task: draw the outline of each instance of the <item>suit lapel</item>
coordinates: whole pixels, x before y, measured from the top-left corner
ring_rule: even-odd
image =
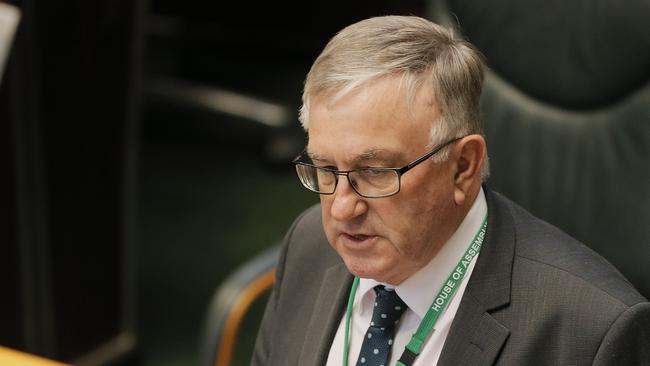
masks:
[[[341,263],[330,268],[325,273],[315,304],[312,314],[307,326],[307,330],[299,360],[299,365],[312,366],[320,366],[325,365],[329,352],[329,350],[344,311],[353,278],[347,270],[345,266]]]
[[[498,194],[485,189],[489,212],[488,225],[485,242],[459,307],[444,345],[439,361],[437,366],[456,365],[492,365],[495,361],[509,335],[509,330],[491,316],[490,312],[508,305],[510,301],[511,280],[515,243],[514,224],[507,208]]]
[[[509,330],[498,322],[486,312],[483,306],[470,293],[465,293],[440,357],[437,366],[460,365],[467,366],[471,365],[482,366],[492,365],[509,335]]]

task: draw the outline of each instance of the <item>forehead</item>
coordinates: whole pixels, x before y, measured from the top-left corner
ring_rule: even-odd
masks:
[[[415,93],[410,104],[399,77],[388,77],[371,82],[338,98],[323,96],[315,96],[310,103],[308,136],[309,134],[308,152],[313,156],[330,161],[346,161],[357,160],[369,157],[383,159],[399,158],[403,156],[413,156],[427,148],[432,123],[441,115],[429,89],[423,88]]]

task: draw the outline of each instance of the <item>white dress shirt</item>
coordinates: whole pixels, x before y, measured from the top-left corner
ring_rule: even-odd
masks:
[[[487,210],[487,205],[482,188],[468,213],[456,231],[431,261],[417,272],[397,286],[384,285],[395,290],[408,307],[396,327],[396,332],[388,365],[395,365],[413,334],[417,329],[436,296],[456,266],[483,223]],[[371,320],[375,296],[373,289],[376,285],[383,284],[371,279],[361,278],[356,292],[351,315],[348,365],[355,366],[364,337]],[[421,352],[412,366],[436,365],[446,338],[477,259],[475,258],[470,264],[465,276],[442,315],[438,319],[432,332],[425,342]],[[345,314],[341,320],[330,350],[326,366],[341,366],[343,361]]]

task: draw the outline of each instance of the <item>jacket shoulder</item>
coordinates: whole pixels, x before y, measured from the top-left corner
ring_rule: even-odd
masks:
[[[517,244],[515,251],[515,265],[530,267],[547,274],[557,276],[557,280],[569,281],[573,286],[588,287],[628,306],[646,301],[626,278],[608,261],[599,254],[590,248],[551,224],[536,217],[521,207],[501,195],[499,199],[512,216]]]

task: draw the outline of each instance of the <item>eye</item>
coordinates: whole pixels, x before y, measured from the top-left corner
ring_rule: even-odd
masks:
[[[368,168],[363,171],[364,173],[365,174],[369,176],[377,176],[383,174],[385,174],[385,171],[378,169]]]
[[[375,168],[365,168],[363,169],[358,170],[359,175],[365,178],[373,178],[382,177],[388,174],[390,174],[391,173],[383,169]]]

